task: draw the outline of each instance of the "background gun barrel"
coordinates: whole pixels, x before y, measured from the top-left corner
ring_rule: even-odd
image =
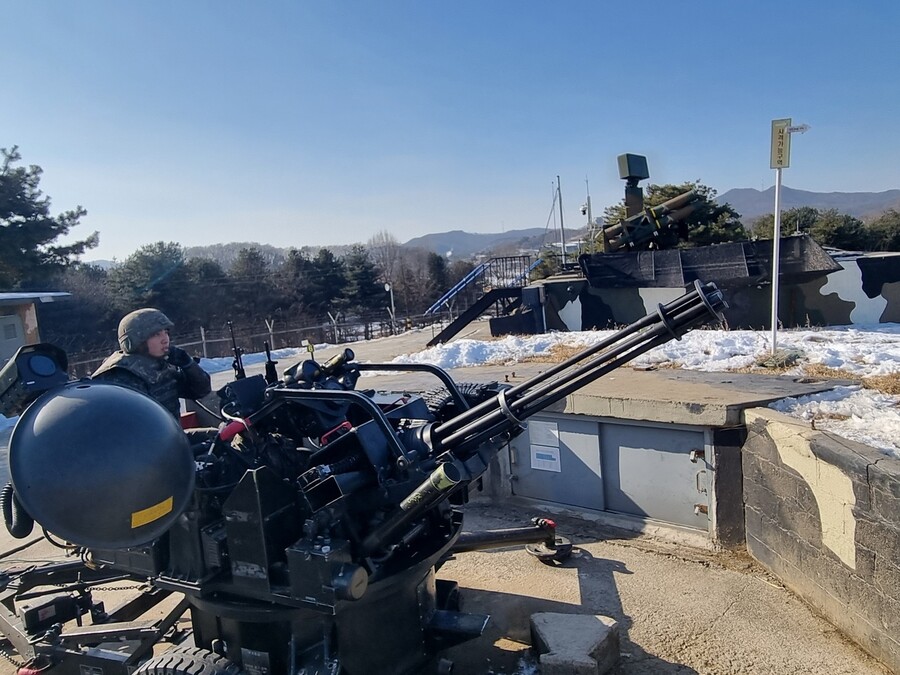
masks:
[[[697,198],[697,194],[695,190],[690,190],[651,208],[660,215],[676,210],[688,204]]]
[[[678,222],[686,218],[696,211],[697,205],[693,203],[672,211],[666,214],[670,221],[674,222]]]
[[[694,190],[690,190],[653,207],[649,207],[623,220],[604,226],[602,232],[606,242],[607,252],[619,251],[624,248],[633,248],[651,241],[663,231],[669,229],[670,225],[687,217],[695,211],[699,203],[699,194]]]

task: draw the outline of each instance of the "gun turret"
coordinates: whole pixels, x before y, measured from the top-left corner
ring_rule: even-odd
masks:
[[[477,396],[458,387],[446,372],[430,364],[357,363],[348,348],[321,365],[311,360],[287,369],[280,381],[268,384],[262,374],[239,378],[220,390],[222,416],[229,421],[207,448],[191,446],[170,414],[152,399],[113,384],[73,382],[41,395],[26,409],[12,434],[9,451],[10,473],[22,506],[46,529],[86,548],[92,563],[150,580],[157,589],[183,592],[190,600],[195,643],[204,650],[225,644],[227,658],[240,665],[254,654],[268,654],[272,672],[296,672],[300,663],[317,672],[382,675],[418,673],[432,645],[450,645],[479,635],[488,617],[461,614],[438,599],[434,572],[460,538],[467,487],[485,472],[494,456],[522,430],[530,417],[632,359],[706,322],[720,320],[726,305],[716,285],[697,282],[689,292],[579,354],[518,385],[485,387]],[[440,379],[453,405],[436,406],[420,395],[354,390],[359,376],[367,371],[423,371]]]
[[[605,238],[605,252],[613,252],[625,249],[631,250],[658,247],[660,239],[672,234],[684,236],[685,232],[674,232],[675,227],[695,211],[700,200],[699,196],[693,189],[656,206],[646,208],[641,212],[604,228],[599,235]]]

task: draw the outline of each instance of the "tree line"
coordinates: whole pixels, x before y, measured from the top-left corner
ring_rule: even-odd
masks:
[[[267,321],[283,326],[311,326],[329,322],[387,322],[391,321],[391,299],[385,284],[390,282],[397,319],[419,315],[451,285],[471,270],[474,264],[465,262],[448,263],[444,257],[427,251],[402,249],[389,234],[374,238],[381,242],[381,250],[356,244],[345,256],[337,257],[327,248],[319,248],[314,254],[290,248],[281,264],[271,264],[257,247],[242,248],[233,263],[226,268],[213,259],[186,256],[181,245],[171,242],[159,242],[141,247],[120,264],[107,270],[91,265],[75,263],[59,271],[48,283],[73,295],[72,300],[47,306],[42,312],[42,334],[69,350],[87,351],[108,346],[120,316],[141,306],[161,309],[176,325],[175,333],[196,334],[200,328],[218,330],[230,322],[238,329],[254,326],[258,332]],[[392,278],[374,258],[379,254],[391,256]]]
[[[819,245],[850,251],[870,251],[877,252],[900,251],[900,213],[895,209],[889,209],[867,222],[834,209],[820,210],[810,207],[799,207],[782,211],[780,227],[782,237],[800,233],[809,234]],[[759,238],[772,238],[774,231],[774,214],[767,214],[754,222],[750,230],[753,236]]]

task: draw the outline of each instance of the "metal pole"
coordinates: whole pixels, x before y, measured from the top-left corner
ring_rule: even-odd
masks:
[[[394,299],[393,288],[392,284],[388,283],[387,282],[386,287],[389,292],[390,300],[391,333],[393,335],[396,331],[395,324],[396,324]]]
[[[588,224],[588,230],[591,241],[588,253],[594,253],[596,250],[596,233],[592,215],[591,198],[589,190],[589,185],[587,177],[585,178],[587,196],[586,205]]]
[[[772,265],[772,299],[771,330],[772,334],[771,343],[771,354],[775,354],[777,347],[778,308],[779,288],[780,244],[781,209],[780,207],[781,199],[782,169],[777,167],[776,172],[774,218]]]
[[[395,320],[395,307],[393,290],[392,286],[390,290],[390,294],[391,312],[392,320]]]
[[[557,191],[559,206],[560,222],[561,244],[562,265],[564,269],[567,262],[566,251],[566,246],[564,225],[563,218],[563,209],[561,192],[560,178],[558,174],[557,179]]]

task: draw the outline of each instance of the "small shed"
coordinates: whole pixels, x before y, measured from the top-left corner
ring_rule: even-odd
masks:
[[[71,297],[71,293],[63,292],[0,292],[0,367],[22,346],[40,342],[37,309],[39,303],[55,302]]]

